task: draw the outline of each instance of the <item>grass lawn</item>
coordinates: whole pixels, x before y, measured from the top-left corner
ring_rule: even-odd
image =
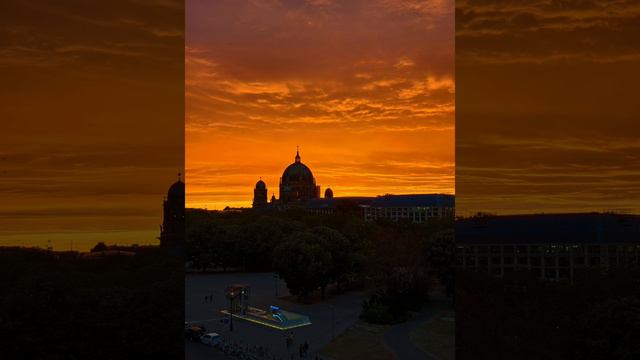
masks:
[[[362,321],[360,321],[351,328],[346,331],[322,349],[321,355],[330,357],[336,360],[366,359],[373,360],[379,360],[396,359],[391,351],[386,348],[384,344],[383,333],[390,326],[368,324]]]
[[[448,309],[440,312],[432,319],[412,332],[410,336],[411,341],[422,349],[440,360],[451,360],[455,359],[455,322],[453,321],[455,314],[453,310]]]

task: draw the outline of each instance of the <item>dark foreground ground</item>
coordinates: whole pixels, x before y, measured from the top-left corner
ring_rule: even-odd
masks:
[[[526,272],[517,272],[498,278],[483,274],[461,272],[456,275],[456,329],[457,359],[477,359],[481,358],[508,359],[640,359],[640,276],[640,271],[636,268],[612,269],[607,272],[596,271],[574,279],[573,283],[543,281]]]
[[[185,282],[185,321],[198,323],[206,326],[208,330],[221,334],[225,341],[236,344],[244,348],[258,346],[268,350],[269,356],[256,358],[265,359],[299,359],[298,347],[306,341],[310,346],[307,359],[356,359],[384,360],[389,359],[453,359],[453,311],[450,299],[440,293],[432,295],[432,301],[405,323],[393,325],[372,325],[359,320],[364,293],[355,291],[331,297],[325,301],[311,304],[299,304],[287,300],[289,294],[283,281],[274,279],[273,273],[230,273],[226,274],[195,274],[187,276]],[[223,292],[228,285],[237,283],[248,284],[251,288],[251,305],[262,308],[277,305],[284,309],[307,315],[311,318],[312,325],[287,331],[282,331],[239,320],[234,321],[234,329],[231,333],[228,326],[220,321],[224,317],[218,311],[228,305]],[[196,342],[185,341],[185,356],[186,360],[227,359],[221,351]],[[286,348],[286,336],[292,332],[294,336],[294,343],[290,350]],[[443,323],[447,328],[443,330],[440,323],[445,313],[449,314]],[[205,296],[213,296],[213,301],[205,301]]]
[[[149,359],[154,358],[179,359],[183,357],[183,302],[184,276],[182,262],[163,253],[158,248],[148,248],[134,256],[110,256],[89,260],[81,258],[77,253],[49,253],[43,250],[0,248],[0,339],[1,359]]]

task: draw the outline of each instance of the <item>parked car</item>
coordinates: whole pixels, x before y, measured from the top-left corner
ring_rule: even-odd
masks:
[[[185,338],[190,340],[192,341],[196,341],[200,339],[200,337],[206,333],[206,329],[203,325],[189,324],[185,324]]]
[[[213,346],[218,344],[221,342],[221,338],[219,334],[217,333],[206,333],[200,337],[200,342],[206,345]]]

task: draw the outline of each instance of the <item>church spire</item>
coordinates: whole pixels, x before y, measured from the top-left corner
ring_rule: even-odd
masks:
[[[295,162],[298,163],[302,160],[300,160],[299,150],[299,146],[297,146],[296,156],[295,158]]]

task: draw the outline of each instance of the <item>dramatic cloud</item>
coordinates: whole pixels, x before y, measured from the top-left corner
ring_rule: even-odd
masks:
[[[458,53],[461,60],[467,63],[476,63],[480,62],[496,64],[527,63],[605,62],[636,61],[640,59],[640,43],[635,41],[640,30],[640,3],[632,0],[551,0],[506,1],[502,0],[484,1],[465,0],[457,2],[456,19],[456,41]]]
[[[457,81],[457,211],[462,214],[484,211],[503,213],[605,211],[640,212],[640,154],[638,108],[635,94],[639,82],[640,48],[637,38],[640,28],[640,4],[635,1],[606,0],[600,1],[478,1],[466,0],[458,3],[456,31]]]
[[[201,207],[250,206],[254,183],[261,177],[266,181],[270,193],[278,194],[279,177],[286,166],[293,161],[296,145],[300,145],[302,160],[310,166],[322,188],[331,186],[337,196],[376,195],[386,193],[453,192],[454,146],[453,1],[285,1],[190,1],[187,8],[186,93],[188,205]]]

